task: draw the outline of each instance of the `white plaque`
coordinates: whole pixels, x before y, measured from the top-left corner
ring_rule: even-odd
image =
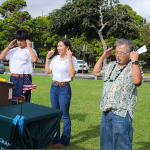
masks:
[[[12,88],[9,88],[8,99],[12,99]]]

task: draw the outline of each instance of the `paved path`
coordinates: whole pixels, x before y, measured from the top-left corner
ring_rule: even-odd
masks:
[[[91,73],[82,73],[84,74],[80,73],[76,73],[75,77],[73,78],[87,79],[96,79],[96,77]],[[32,75],[43,76],[52,76],[52,74],[48,75],[46,75],[44,70],[34,70],[34,73],[33,71]],[[9,70],[10,69],[6,69],[5,75],[6,74],[11,74]],[[103,79],[101,77],[97,77],[98,80]]]

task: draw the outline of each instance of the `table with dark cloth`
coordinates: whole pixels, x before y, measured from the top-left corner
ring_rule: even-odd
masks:
[[[55,109],[48,107],[35,104],[27,102],[23,102],[22,107],[22,115],[21,112],[21,104],[20,104],[5,106],[0,107],[0,148],[9,149],[44,149],[48,147],[52,140],[57,130],[61,120],[62,112],[61,110]],[[18,123],[16,124],[18,125],[14,125],[13,122],[14,118],[18,115],[26,116],[24,117],[26,118],[24,121],[22,136],[19,134]]]

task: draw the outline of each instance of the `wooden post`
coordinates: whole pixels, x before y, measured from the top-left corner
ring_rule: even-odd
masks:
[[[95,80],[97,80],[97,76],[95,76]]]

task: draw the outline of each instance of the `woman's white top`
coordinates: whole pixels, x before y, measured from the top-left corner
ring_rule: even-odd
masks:
[[[20,47],[16,47],[7,52],[6,57],[7,60],[9,60],[9,64],[10,72],[16,74],[31,74],[33,71],[33,67],[31,59],[31,56],[28,48],[27,47],[23,49],[20,48]],[[37,57],[37,54],[35,50],[33,48],[33,50]]]
[[[50,68],[52,71],[52,77],[53,75],[52,79],[59,82],[67,82],[71,81],[71,78],[69,74],[69,62],[68,57],[66,57],[62,60],[61,61],[60,55],[57,55],[53,57],[50,63]],[[73,56],[72,57],[73,65],[76,72],[78,71],[77,59]]]

